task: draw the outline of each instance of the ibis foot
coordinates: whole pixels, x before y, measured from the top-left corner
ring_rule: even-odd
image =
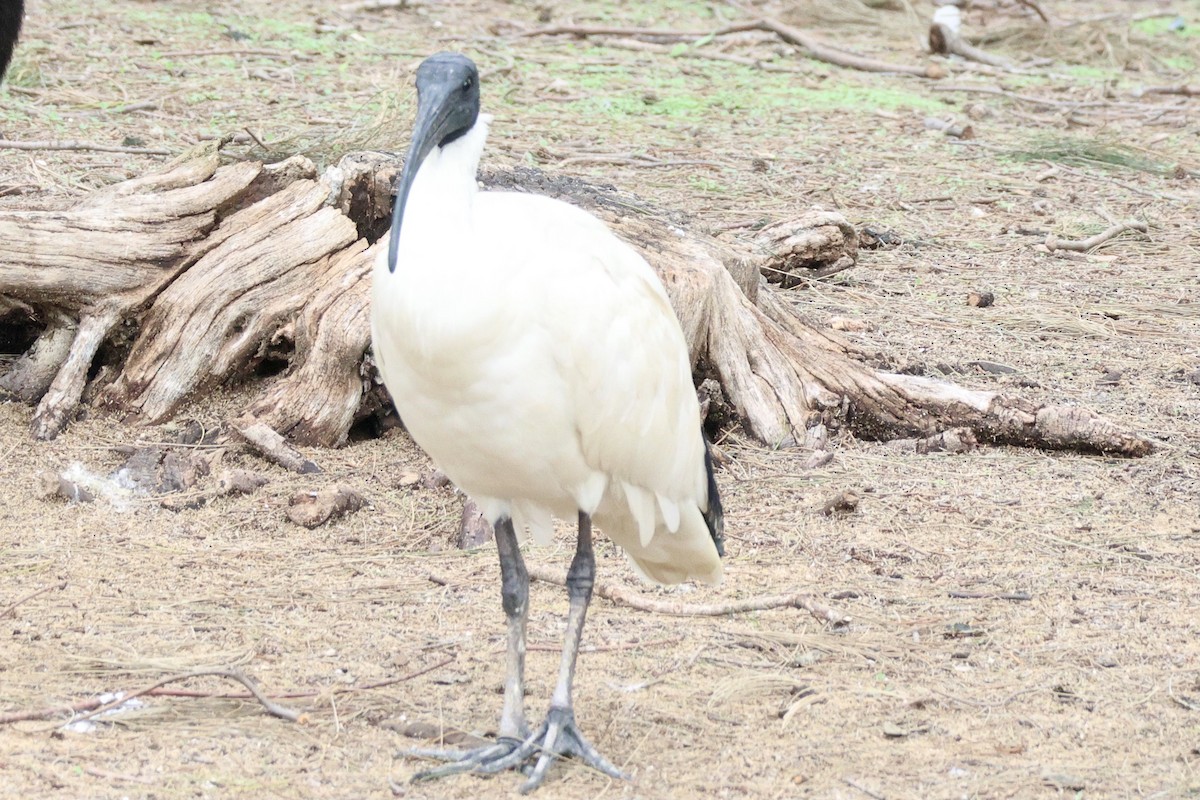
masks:
[[[433,780],[451,775],[475,771],[493,771],[481,769],[482,767],[507,758],[525,745],[521,739],[510,737],[498,737],[494,743],[466,750],[431,748],[408,748],[397,753],[398,756],[434,759],[450,762],[442,766],[420,772],[413,776],[412,782],[420,782]]]
[[[545,720],[537,730],[506,757],[480,764],[474,768],[475,772],[487,774],[499,772],[508,769],[521,769],[529,778],[519,789],[522,794],[535,790],[542,784],[550,766],[557,757],[571,757],[613,778],[626,780],[630,778],[610,762],[579,733],[572,708],[551,707]],[[526,771],[528,763],[536,758],[531,771]]]
[[[630,777],[618,769],[581,735],[577,727],[572,709],[552,707],[538,729],[523,741],[509,737],[498,738],[494,743],[465,751],[428,748],[412,748],[398,752],[401,756],[439,759],[450,762],[442,766],[420,772],[412,778],[412,782],[423,782],[461,773],[494,774],[512,769],[525,774],[529,779],[519,788],[522,794],[536,790],[543,782],[550,766],[557,757],[573,758],[613,778],[626,780]]]

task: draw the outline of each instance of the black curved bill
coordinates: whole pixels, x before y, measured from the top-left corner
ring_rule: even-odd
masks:
[[[424,60],[417,71],[418,109],[410,144],[398,184],[393,207],[388,254],[388,272],[395,272],[398,245],[404,213],[411,187],[422,164],[434,148],[448,143],[467,132],[474,125],[479,113],[478,73],[473,62],[461,54],[441,53]]]

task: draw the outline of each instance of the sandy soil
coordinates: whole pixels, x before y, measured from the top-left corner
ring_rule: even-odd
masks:
[[[1128,37],[1093,24],[1046,38],[1033,17],[1005,7],[967,18],[991,30],[1026,30],[993,46],[1013,58],[1054,58],[1025,76],[954,67],[949,83],[862,74],[809,62],[756,33],[721,51],[804,70],[786,74],[558,37],[505,35],[551,21],[708,30],[741,12],[699,4],[570,4],[548,8],[477,0],[366,12],[300,0],[188,3],[34,2],[8,87],[0,89],[0,130],[7,139],[129,141],[177,152],[203,135],[249,130],[279,148],[337,148],[330,136],[399,149],[405,125],[372,126],[393,108],[409,113],[411,68],[432,48],[462,48],[478,57],[498,116],[488,157],[608,181],[721,225],[823,203],[861,224],[898,231],[908,245],[864,253],[858,268],[790,295],[816,325],[840,315],[869,323],[851,335],[887,365],[1046,400],[1081,403],[1156,440],[1156,453],[1135,461],[1007,448],[918,456],[910,444],[866,442],[839,431],[834,461],[806,471],[807,454],[764,449],[726,431],[727,581],[720,587],[642,588],[609,543],[597,551],[602,581],[673,600],[702,603],[805,590],[854,619],[839,631],[794,608],[714,618],[670,618],[598,599],[592,607],[576,693],[582,727],[634,780],[617,783],[573,765],[558,766],[540,797],[816,797],[821,798],[1192,797],[1200,788],[1200,239],[1200,121],[1195,98],[1165,96],[1153,113],[1134,106],[1138,87],[1185,83],[1177,35],[1150,19]],[[172,436],[90,412],[53,443],[29,440],[30,407],[0,404],[0,714],[64,706],[197,669],[236,666],[304,714],[302,725],[267,716],[254,700],[156,696],[99,722],[66,726],[68,712],[0,726],[0,795],[7,797],[475,797],[513,794],[520,777],[458,777],[431,786],[406,783],[422,763],[394,756],[416,729],[489,733],[499,713],[504,631],[494,550],[453,547],[462,500],[450,489],[407,485],[400,477],[432,467],[400,430],[335,451],[306,451],[326,472],[301,478],[236,449],[206,455],[270,478],[260,491],[173,513],[147,495],[73,504],[42,498],[39,475],[75,465],[104,476],[124,463],[119,449]],[[5,207],[58,202],[151,168],[161,157],[74,151],[0,151]],[[831,41],[898,62],[925,63],[905,15],[800,3],[785,16]],[[551,692],[566,601],[562,588],[536,582],[531,596],[529,705],[536,719]],[[364,510],[311,531],[285,519],[294,492],[347,484],[369,501]],[[1150,236],[1126,235],[1092,254],[1052,255],[1039,246],[1046,233],[1082,238],[1131,216],[1150,223]],[[248,387],[224,387],[180,414],[213,427],[236,410]],[[1061,18],[1163,11],[1159,3],[1040,3]],[[977,139],[965,145],[923,129],[925,115],[973,121]],[[991,94],[945,91],[952,81],[1059,99],[1051,107]],[[822,503],[846,488],[864,497],[856,513],[824,517]],[[530,562],[566,566],[572,545],[565,535],[555,547],[529,550]],[[200,694],[241,691],[230,681],[200,677],[170,685]],[[968,307],[968,290],[994,291],[994,307]],[[1200,26],[1200,2],[1169,7]],[[1099,151],[1145,162],[1111,167]],[[996,374],[971,365],[983,360],[1012,368]],[[628,154],[681,164],[647,167]]]

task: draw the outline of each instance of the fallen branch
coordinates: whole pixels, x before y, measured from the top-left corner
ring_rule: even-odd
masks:
[[[713,31],[700,31],[668,30],[628,27],[565,25],[559,25],[523,31],[513,34],[518,38],[548,35],[559,35],[568,34],[582,37],[591,36],[645,36],[664,39],[682,40],[708,38],[735,33],[761,29],[759,23],[755,22],[733,24]]]
[[[791,607],[804,609],[817,619],[835,626],[847,625],[851,618],[817,601],[810,595],[801,593],[761,597],[722,603],[694,604],[654,600],[612,585],[598,582],[594,586],[594,592],[605,599],[642,611],[673,616],[723,616],[753,611]],[[561,585],[566,583],[566,572],[533,565],[527,567],[529,576],[534,580]]]
[[[952,120],[944,120],[933,117],[926,117],[923,122],[924,127],[929,130],[937,130],[950,137],[967,140],[973,139],[975,135],[973,128],[970,124],[961,124],[957,123]]]
[[[1041,9],[1037,3],[1032,0],[1016,0],[1018,4],[1031,10],[1039,16],[1043,22],[1049,24],[1051,21],[1047,14]]]
[[[207,49],[195,50],[167,51],[160,54],[164,58],[200,57],[221,56],[259,56],[277,58],[293,58],[295,53],[281,50],[258,48],[230,48],[226,49]]]
[[[138,776],[113,772],[94,767],[89,766],[81,768],[84,773],[102,780],[113,780],[137,783],[144,785],[153,785],[157,782],[153,779],[145,778]]]
[[[1146,223],[1138,221],[1130,221],[1114,225],[1104,231],[1089,238],[1081,240],[1073,240],[1059,239],[1051,233],[1047,235],[1045,245],[1052,253],[1056,250],[1064,250],[1080,252],[1087,252],[1116,237],[1126,231],[1134,231],[1147,234],[1148,228]]]
[[[1135,96],[1141,96],[1149,94],[1155,94],[1178,95],[1188,97],[1200,96],[1200,84],[1183,84],[1179,85],[1157,86],[1146,87],[1135,93]]]
[[[147,694],[167,684],[199,677],[211,676],[232,679],[244,685],[250,693],[264,708],[270,714],[292,722],[301,722],[303,714],[274,702],[261,691],[249,676],[236,669],[214,669],[212,670],[201,670],[166,677],[144,688],[122,696],[70,720],[67,724],[88,720],[104,712],[122,705],[133,699]]]
[[[835,49],[821,42],[802,31],[769,17],[764,17],[758,21],[758,28],[773,32],[785,41],[803,49],[809,57],[834,65],[863,71],[906,74],[935,79],[945,77],[945,72],[939,65],[931,64],[927,66],[905,65],[894,64]]]
[[[682,52],[675,52],[674,47],[633,39],[614,39],[605,44],[611,48],[654,53],[667,56],[723,61],[734,63],[765,71],[798,74],[809,74],[809,70],[797,67],[783,65],[760,59],[715,51],[705,48],[688,48]]]
[[[242,439],[267,459],[285,468],[300,474],[313,474],[323,472],[318,465],[304,457],[287,443],[283,436],[262,422],[254,421],[249,424],[234,428]]]
[[[0,725],[12,724],[17,722],[43,720],[66,713],[73,715],[72,723],[82,718],[73,716],[84,712],[101,713],[104,702],[97,697],[71,704],[0,714]],[[282,699],[293,699],[317,697],[326,694],[345,694],[382,688],[411,680],[452,663],[455,659],[451,657],[403,676],[358,686],[340,687],[332,689],[292,691],[273,695]],[[177,697],[203,699],[223,699],[242,700],[257,699],[256,695],[249,692],[239,693],[218,693],[196,690],[162,688],[165,682],[160,681],[156,686],[131,695],[124,695],[120,701],[108,704],[109,707],[117,706],[136,696],[151,697]],[[210,673],[200,673],[174,677],[168,680],[173,681]]]
[[[922,66],[893,64],[837,49],[823,43],[806,33],[773,18],[764,17],[754,21],[734,24],[709,32],[620,27],[561,25],[519,32],[513,35],[520,37],[551,35],[646,37],[675,40],[706,39],[726,34],[756,30],[771,32],[786,42],[802,49],[811,58],[838,66],[865,71],[907,74],[930,78],[944,78],[944,70],[936,64]]]
[[[953,27],[935,21],[931,26],[928,39],[931,51],[943,55],[955,55],[967,60],[999,68],[1009,68],[1013,65],[1009,60],[1001,56],[994,55],[972,45],[965,41]]]
[[[53,590],[64,590],[67,586],[67,581],[63,580],[56,584],[50,585],[34,591],[20,598],[12,603],[0,612],[0,620],[11,614],[18,607],[22,604],[39,596]]]
[[[155,148],[100,144],[73,140],[19,141],[0,139],[0,149],[11,149],[29,151],[47,150],[56,151],[91,151],[143,155],[158,155],[162,156],[171,155],[173,151],[163,148]]]

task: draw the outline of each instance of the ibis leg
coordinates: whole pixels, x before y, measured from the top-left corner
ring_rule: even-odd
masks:
[[[567,576],[569,607],[567,627],[557,683],[545,721],[520,747],[507,756],[479,767],[477,771],[488,773],[521,766],[527,759],[536,758],[536,764],[519,791],[526,794],[541,785],[550,766],[557,757],[573,757],[611,777],[625,779],[626,775],[609,762],[579,732],[574,716],[572,690],[577,655],[594,583],[595,569],[590,517],[580,512],[577,548]]]
[[[478,769],[482,766],[505,758],[521,748],[530,734],[524,715],[524,675],[529,579],[511,519],[505,518],[495,524],[495,538],[499,555],[502,584],[502,601],[508,624],[507,645],[507,662],[503,708],[496,743],[465,751],[423,748],[415,748],[404,751],[404,755],[436,758],[452,762],[444,766],[418,773],[413,780],[425,780]]]

